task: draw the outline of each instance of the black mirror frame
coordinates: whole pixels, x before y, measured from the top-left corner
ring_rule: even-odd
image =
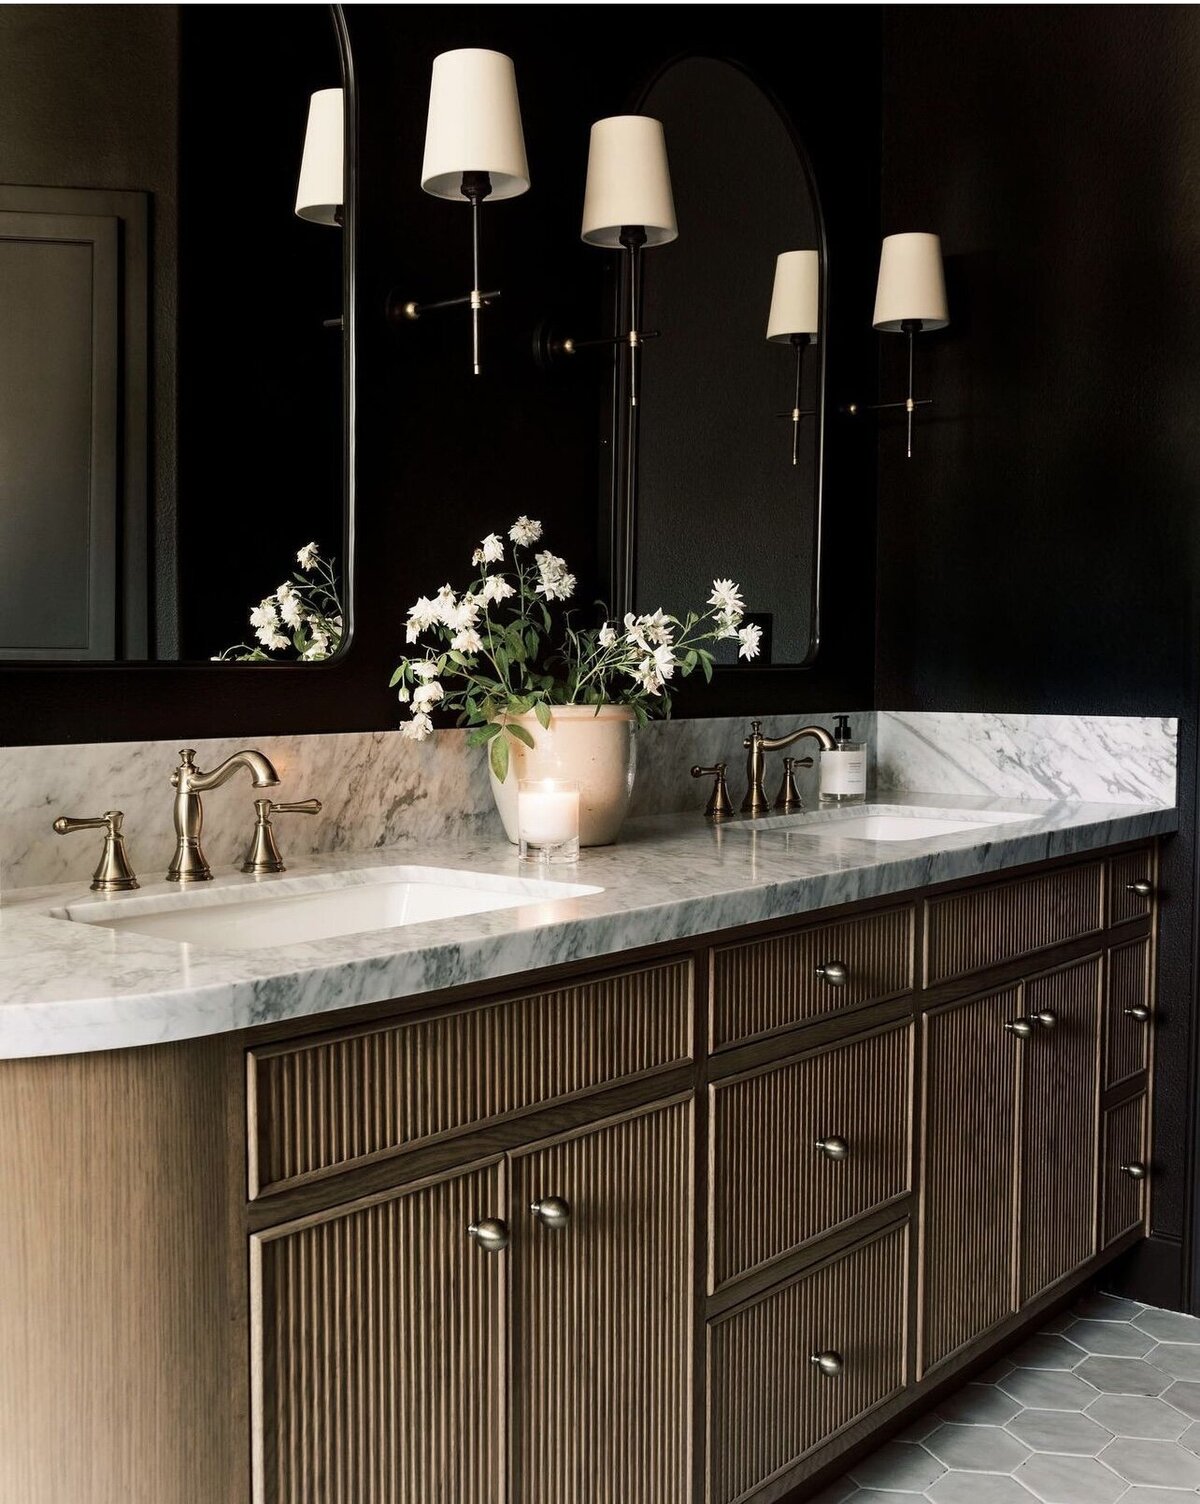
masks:
[[[357,673],[353,640],[355,625],[356,382],[356,279],[358,216],[358,100],[350,36],[341,3],[329,4],[340,59],[346,108],[343,278],[344,358],[343,400],[345,520],[341,556],[346,568],[344,591],[346,630],[339,652],[326,662],[307,664],[221,664],[161,662],[60,665],[18,664],[0,666],[0,746],[232,735],[248,733],[289,734],[347,729]]]
[[[817,344],[817,398],[820,414],[817,426],[815,466],[815,501],[812,525],[812,587],[808,651],[801,661],[753,666],[753,673],[770,675],[814,668],[821,645],[821,609],[824,493],[828,419],[827,382],[827,352],[830,308],[828,240],[826,218],[810,154],[796,127],[792,116],[776,92],[759,77],[755,69],[737,59],[723,56],[717,59],[741,71],[764,95],[776,112],[795,151],[814,204],[820,262],[820,338]],[[625,402],[624,364],[619,353],[614,359],[609,418],[611,441],[607,448],[611,458],[606,490],[602,500],[601,549],[608,566],[608,599],[622,602],[631,594],[635,571],[636,508],[631,515],[621,515],[621,479],[629,462]],[[679,53],[666,60],[645,83],[632,107],[635,113],[644,113],[645,102],[657,81],[675,64],[700,53]],[[615,281],[612,327],[620,353],[620,315],[627,302],[624,262]],[[743,666],[715,665],[715,671],[723,677],[748,672]],[[618,614],[632,607],[624,604],[617,609]]]

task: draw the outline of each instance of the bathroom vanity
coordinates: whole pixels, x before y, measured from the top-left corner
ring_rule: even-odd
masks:
[[[36,1504],[673,1504],[800,1499],[837,1459],[984,1359],[1143,1236],[1147,1214],[1158,837],[1173,829],[1174,813],[1058,805],[981,831],[886,843],[661,820],[578,865],[593,893],[289,949],[221,951],[55,917],[49,890],[2,912],[8,1055],[0,1064],[0,1497]],[[506,849],[460,853],[463,869],[515,872]],[[57,981],[30,1002],[37,967]]]

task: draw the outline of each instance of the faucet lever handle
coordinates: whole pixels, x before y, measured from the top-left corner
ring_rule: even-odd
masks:
[[[714,787],[704,811],[706,817],[714,819],[725,818],[733,813],[732,803],[729,798],[726,780],[726,764],[722,762],[709,767],[696,765],[691,768],[691,776],[696,779],[705,776],[714,776]]]
[[[105,892],[129,891],[139,887],[139,882],[129,862],[122,829],[123,811],[111,810],[98,817],[77,817],[59,816],[53,823],[54,832],[61,835],[70,834],[82,830],[104,828],[106,832],[102,854],[90,885],[92,891]]]
[[[286,868],[277,844],[271,822],[272,816],[279,813],[298,813],[314,815],[321,811],[323,805],[318,798],[292,802],[277,802],[267,799],[255,799],[256,821],[251,846],[241,868],[243,872],[258,875],[284,872]]]

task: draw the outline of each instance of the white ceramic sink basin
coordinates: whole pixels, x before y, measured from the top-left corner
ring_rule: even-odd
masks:
[[[54,912],[53,917],[214,948],[246,950],[289,945],[600,893],[600,887],[415,866],[404,866],[272,880],[217,888],[186,889],[178,893],[82,902]]]
[[[753,833],[777,831],[810,837],[818,840],[847,839],[875,842],[906,842],[969,832],[983,833],[991,827],[1034,819],[1034,814],[980,810],[936,809],[902,806],[861,805],[843,809],[760,818],[730,827]]]

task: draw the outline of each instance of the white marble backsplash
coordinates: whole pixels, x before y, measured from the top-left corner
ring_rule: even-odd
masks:
[[[1176,802],[1176,719],[1077,715],[1042,715],[879,711],[875,716],[875,787],[882,791],[989,794],[994,796],[1041,799],[1052,798],[1113,803]]]
[[[173,850],[171,774],[183,745],[195,745],[197,765],[209,770],[241,747],[256,747],[273,761],[282,785],[268,792],[279,800],[322,799],[320,816],[279,815],[275,822],[283,858],[358,851],[461,837],[475,839],[501,835],[482,750],[467,747],[465,732],[445,729],[423,744],[406,741],[396,732],[254,737],[0,748],[0,886],[6,889],[78,880],[92,873],[103,836],[94,830],[60,838],[50,828],[57,815],[92,816],[113,808],[124,810],[127,845],[134,868],[147,882],[163,876]],[[637,733],[637,774],[632,811],[633,815],[702,810],[709,793],[709,781],[690,779],[692,764],[727,761],[731,796],[739,803],[745,786],[743,741],[749,718],[659,721]],[[204,848],[215,871],[229,870],[243,859],[252,834],[256,791],[241,772],[220,789],[204,796]],[[764,717],[766,733],[775,735],[808,721],[832,727],[830,713]],[[803,771],[800,781],[807,803],[816,803],[816,767]],[[768,793],[773,795],[780,770],[769,766]],[[866,730],[869,714],[851,717]],[[803,743],[796,750],[802,755],[815,744]]]

